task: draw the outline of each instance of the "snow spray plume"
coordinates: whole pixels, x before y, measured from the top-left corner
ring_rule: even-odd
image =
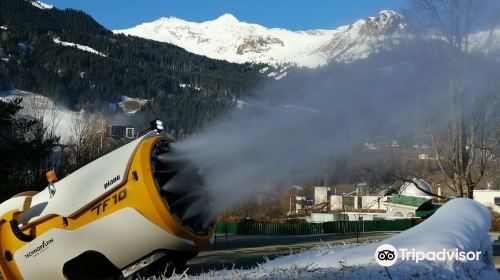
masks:
[[[216,215],[250,197],[261,186],[277,186],[303,182],[321,174],[329,165],[331,161],[356,149],[362,149],[364,142],[379,136],[391,137],[421,130],[425,121],[433,120],[437,112],[442,112],[447,98],[446,65],[440,59],[439,54],[426,51],[413,42],[398,49],[349,64],[334,64],[318,70],[299,70],[289,74],[286,80],[269,82],[257,89],[254,97],[243,106],[197,134],[173,146],[179,153],[186,154],[200,169],[212,198],[212,215]],[[485,72],[480,72],[477,67],[468,73],[473,86]]]

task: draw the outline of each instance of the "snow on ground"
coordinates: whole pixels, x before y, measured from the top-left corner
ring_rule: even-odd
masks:
[[[246,102],[241,100],[236,100],[236,105],[238,109],[240,109],[244,108],[244,107],[249,105],[250,104]]]
[[[98,55],[103,57],[107,57],[106,55],[92,48],[87,46],[74,43],[70,42],[66,42],[62,41],[58,38],[53,38],[53,42],[60,45],[70,47],[76,48],[90,53]]]
[[[40,1],[31,1],[31,4],[36,7],[40,9],[51,9],[55,6],[48,4],[44,3]]]
[[[268,71],[269,67],[265,67],[261,69],[258,71],[262,74],[263,74]]]
[[[190,84],[181,83],[180,82],[179,87],[184,89],[187,88],[192,88],[198,91],[202,90],[201,89],[200,87],[194,86]]]
[[[118,103],[118,106],[127,114],[133,114],[137,112],[149,101],[148,99],[132,98],[122,95],[122,101]]]
[[[355,280],[364,279],[500,279],[500,275],[495,271],[492,253],[492,244],[488,233],[490,226],[490,211],[480,204],[470,199],[461,198],[452,200],[444,205],[430,218],[421,224],[381,242],[358,246],[351,245],[330,247],[324,246],[298,254],[282,257],[263,264],[257,268],[248,270],[232,270],[214,271],[188,278],[201,280],[208,279],[351,279]],[[407,248],[425,252],[446,250],[447,252],[462,251],[482,252],[480,260],[466,261],[454,260],[440,261],[424,260],[417,263],[411,260],[403,260],[399,257],[396,263],[392,266],[385,268],[375,262],[375,250],[382,244],[390,244],[398,248]],[[178,276],[173,277],[179,279],[185,276]]]
[[[61,142],[65,143],[68,139],[72,122],[79,113],[61,107],[55,104],[51,99],[31,92],[19,90],[12,90],[8,91],[0,92],[0,100],[7,101],[19,98],[23,98],[21,105],[23,108],[17,114],[27,116],[43,119],[44,123],[50,127],[52,127],[57,135],[61,137]]]
[[[281,74],[274,78],[277,80],[279,80],[287,76],[287,72],[285,72]]]

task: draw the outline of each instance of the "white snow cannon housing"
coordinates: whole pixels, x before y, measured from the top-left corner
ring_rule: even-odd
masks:
[[[33,192],[21,193],[0,204],[0,268],[3,279],[51,279],[123,279],[122,270],[131,267],[137,262],[153,255],[163,257],[148,268],[149,272],[164,271],[167,264],[178,271],[185,269],[186,262],[206,246],[213,234],[213,223],[210,217],[209,200],[197,170],[178,156],[174,157],[170,144],[174,139],[152,131],[138,139],[90,163],[59,181],[49,178],[49,186],[39,193]]]

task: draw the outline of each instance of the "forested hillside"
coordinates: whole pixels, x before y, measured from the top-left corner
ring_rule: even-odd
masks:
[[[165,119],[170,127],[191,132],[204,123],[227,109],[233,99],[245,94],[255,83],[261,79],[258,71],[263,65],[235,64],[195,55],[173,45],[132,37],[112,33],[83,12],[74,10],[41,9],[24,0],[0,0],[0,90],[17,89],[29,90],[50,97],[72,109],[101,110],[108,108],[108,103],[118,101],[122,95],[153,100],[148,106],[147,118],[151,115]],[[146,117],[142,111],[137,117]]]

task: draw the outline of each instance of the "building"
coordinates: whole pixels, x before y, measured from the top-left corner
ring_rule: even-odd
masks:
[[[428,154],[424,153],[420,153],[418,156],[418,159],[421,160],[430,160],[430,156]]]
[[[305,208],[307,204],[305,196],[296,196],[295,199],[295,214],[299,213],[301,210]]]
[[[489,208],[493,211],[500,213],[500,190],[491,190],[487,189],[485,190],[474,190],[473,195],[474,200],[477,201],[485,206]]]
[[[364,196],[358,196],[354,197],[354,209],[376,210],[380,210],[385,209],[383,203],[385,200],[383,196],[376,196],[366,195]]]
[[[400,187],[399,192],[393,195],[389,195],[385,192],[377,195],[370,194],[367,184],[360,184],[356,185],[356,190],[347,194],[335,194],[329,196],[329,209],[328,213],[314,210],[311,214],[311,222],[342,221],[393,219],[426,218],[436,211],[439,206],[432,203],[432,189],[430,185],[422,179],[413,178],[411,182],[406,182]],[[327,188],[318,187],[315,190],[315,201],[325,201],[323,196]],[[500,192],[499,190],[498,200],[500,206]]]
[[[351,184],[338,184],[333,186],[330,193],[332,194],[330,195],[349,195],[353,194],[356,190],[356,186]]]
[[[317,204],[328,202],[330,187],[315,187],[314,190],[314,203]]]
[[[437,158],[429,155],[430,154],[424,153],[420,153],[420,155],[419,153],[417,157],[419,161],[420,160],[428,160],[433,161],[437,160]]]
[[[410,184],[410,182],[406,182],[401,186],[398,194],[388,197],[384,203],[386,208],[386,217],[391,219],[420,217],[424,218],[429,216],[437,210],[437,206],[432,204],[432,188],[425,180],[414,178]]]
[[[375,150],[379,148],[378,147],[375,143],[371,142],[368,142],[364,144],[367,148],[371,150]]]
[[[369,187],[367,183],[365,182],[361,182],[363,183],[358,183],[356,186],[356,192],[358,196],[365,196],[369,194]]]
[[[399,144],[397,140],[392,140],[390,146],[392,148],[399,148]]]
[[[431,210],[432,203],[431,200],[419,197],[414,197],[398,195],[392,196],[387,198],[389,199],[385,202],[386,212],[386,218],[393,219],[397,219],[418,217],[417,211],[422,211]]]
[[[116,139],[134,139],[138,137],[138,133],[136,132],[135,128],[131,126],[114,125],[109,127],[108,128],[108,135]]]
[[[432,193],[432,189],[429,183],[422,179],[413,178],[411,184],[410,182],[406,182],[400,187],[399,194],[401,195],[415,197],[421,197],[428,198],[428,199],[432,198],[432,195],[429,195]],[[416,182],[418,186],[415,185]]]
[[[347,215],[342,212],[334,212],[330,213],[311,213],[310,223],[319,223],[335,221],[348,221],[349,219],[348,215]]]
[[[330,195],[330,208],[332,211],[339,210],[350,210],[355,209],[355,197],[353,196],[336,195],[332,195],[331,197]]]
[[[290,203],[290,213],[293,214],[300,214],[310,210],[314,205],[314,202],[313,198],[309,198],[305,196],[303,196],[295,195],[295,200],[291,200]],[[294,205],[294,208],[292,208],[292,201]]]
[[[342,220],[345,221],[356,221],[360,219],[367,220],[384,219],[386,215],[386,210],[385,201],[387,198],[383,196],[365,195],[367,196],[341,195],[332,195],[330,198],[330,207],[331,213],[322,213],[326,215],[320,215],[320,213],[313,213],[311,216],[311,221],[315,222],[319,222],[323,220],[334,221]]]

